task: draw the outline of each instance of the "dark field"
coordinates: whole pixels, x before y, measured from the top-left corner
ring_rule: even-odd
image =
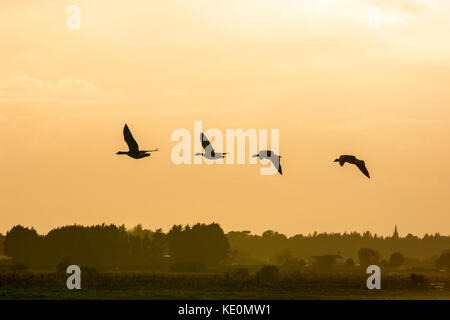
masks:
[[[111,272],[100,273],[91,271],[82,273],[82,289],[69,291],[66,287],[66,275],[61,273],[36,272],[4,273],[0,275],[0,299],[284,299],[429,299],[450,299],[450,275],[442,272],[422,272],[424,281],[411,276],[412,272],[391,272],[382,276],[382,290],[368,290],[365,283],[368,275],[358,272],[308,272],[293,274],[281,274],[273,278],[263,279],[255,274],[244,276],[238,272],[201,274],[187,273]]]

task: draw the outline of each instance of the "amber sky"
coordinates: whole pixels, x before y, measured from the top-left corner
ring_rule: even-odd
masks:
[[[0,8],[0,232],[4,233],[16,224],[32,226],[42,233],[61,225],[111,223],[168,229],[174,224],[185,224],[217,222],[226,230],[250,230],[257,233],[270,229],[288,234],[320,232],[369,231],[384,235],[392,233],[394,224],[398,224],[400,234],[450,233],[450,89],[450,3],[446,0],[304,0],[131,0],[127,1],[87,0],[1,0]],[[283,156],[284,176],[260,176],[258,165],[223,166],[175,166],[170,158],[172,131],[178,128],[193,129],[193,120],[202,120],[204,128],[280,128],[280,151]],[[115,155],[116,151],[126,149],[121,130],[126,121],[142,147],[159,147],[161,151],[139,161]],[[373,177],[370,181],[351,166],[340,167],[332,161],[340,154],[354,154],[364,159]],[[81,30],[69,31],[66,26],[66,9],[71,3],[81,6]],[[376,5],[381,11],[380,30],[369,29],[366,24],[368,5]]]

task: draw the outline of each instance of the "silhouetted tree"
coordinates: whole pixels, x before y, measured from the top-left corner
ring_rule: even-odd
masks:
[[[5,237],[0,233],[0,254],[3,254],[4,252],[4,241]]]
[[[167,254],[168,250],[166,235],[161,231],[163,230],[159,229],[152,233],[151,239],[147,234],[142,240],[143,242],[144,251],[144,255],[148,258],[148,262],[153,266],[157,266],[161,265],[163,259],[165,254]]]
[[[379,262],[380,256],[378,252],[376,250],[368,248],[361,248],[358,252],[358,256],[360,263],[363,268],[365,268],[370,265],[377,265]]]
[[[450,270],[450,252],[448,251],[446,251],[441,254],[441,255],[436,261],[436,265],[440,268],[445,268],[448,270]]]
[[[160,230],[153,231],[144,229],[141,224],[127,231],[124,226],[104,225],[94,226],[65,226],[51,230],[48,234],[40,236],[33,229],[17,226],[9,230],[3,241],[4,254],[10,256],[16,265],[42,265],[56,268],[61,262],[70,261],[75,264],[98,268],[105,266],[130,268],[134,267],[153,268],[163,266],[170,261],[174,263],[193,263],[191,270],[200,270],[202,265],[213,265],[228,257],[228,263],[243,265],[259,265],[271,260],[279,264],[282,272],[292,272],[302,268],[302,259],[314,256],[325,256],[330,252],[340,252],[343,256],[355,259],[358,255],[359,248],[371,248],[376,254],[362,255],[360,260],[363,265],[378,263],[380,255],[387,258],[393,252],[399,252],[408,257],[404,265],[424,266],[417,258],[438,257],[446,249],[450,247],[450,237],[437,234],[431,235],[427,234],[422,238],[411,235],[396,238],[373,235],[369,232],[360,233],[318,233],[288,237],[275,231],[269,230],[260,235],[253,235],[250,231],[230,232],[225,236],[220,226],[214,224],[210,225],[198,224],[192,227],[174,226],[167,235]],[[443,254],[436,262],[436,266],[449,267]],[[434,258],[425,267],[432,267],[435,262]],[[3,237],[0,236],[0,251]]]
[[[152,238],[153,233],[151,230],[145,229],[142,226],[142,224],[137,224],[133,229],[129,231],[130,234],[137,237],[143,238],[147,237],[148,238]]]
[[[57,228],[52,230],[46,236],[38,236],[35,230],[17,226],[10,230],[5,238],[5,254],[11,257],[19,264],[36,264],[48,266],[56,266],[64,264],[68,261],[75,264],[95,267],[108,266],[139,266],[154,267],[160,265],[164,255],[167,251],[166,235],[160,230],[154,232],[137,228],[137,234],[127,232],[124,226],[107,225],[106,224],[88,227],[76,225]]]
[[[87,227],[75,225],[63,227],[51,230],[46,236],[44,240],[45,252],[46,252],[45,259],[48,264],[57,265],[63,261],[69,260],[78,265],[101,266],[119,265],[124,263],[130,263],[135,262],[130,256],[130,243],[133,243],[133,238],[128,236],[124,226],[118,227],[114,225],[102,225]],[[133,251],[137,254],[139,250]],[[139,243],[134,245],[138,247]]]
[[[223,231],[218,224],[213,223],[209,225],[203,224],[195,224],[192,228],[188,225],[183,229],[181,225],[174,225],[167,235],[167,241],[170,255],[175,263],[201,263],[205,265],[216,265],[221,261],[227,258],[229,247],[228,239],[225,236]]]
[[[404,264],[405,260],[403,255],[399,252],[394,252],[390,257],[389,262],[389,266],[393,268],[398,268]]]
[[[322,233],[314,232],[314,234],[304,235],[299,234],[291,237],[287,237],[274,231],[269,230],[260,235],[251,234],[251,231],[232,231],[227,234],[231,249],[237,249],[241,254],[246,254],[246,261],[266,261],[271,259],[277,254],[285,250],[289,250],[295,257],[307,258],[316,255],[324,255],[330,252],[339,252],[343,256],[353,258],[355,262],[358,257],[358,250],[361,248],[371,248],[377,251],[381,256],[388,257],[394,252],[400,252],[405,256],[412,258],[428,259],[433,255],[440,255],[442,251],[450,247],[450,236],[443,236],[437,233],[433,235],[427,234],[420,238],[415,236],[409,235],[405,237],[385,237],[373,235],[369,232],[365,232],[362,234],[355,232],[339,234],[340,233]]]
[[[4,244],[4,250],[5,254],[12,258],[17,265],[29,265],[33,263],[36,259],[39,254],[40,244],[40,237],[34,229],[28,229],[19,225],[14,227],[6,233]]]
[[[279,273],[279,270],[277,266],[273,265],[263,265],[257,274],[257,278],[259,281],[266,282],[271,282],[275,281],[278,277]]]
[[[333,269],[333,267],[335,267],[337,259],[341,257],[340,256],[327,254],[328,255],[316,256],[312,257],[313,263],[313,267],[315,267],[320,270],[324,271],[328,271]]]
[[[278,265],[282,265],[290,262],[295,260],[294,256],[292,255],[291,251],[286,249],[276,255],[274,260]]]
[[[390,266],[389,261],[385,259],[382,259],[380,263],[380,266],[383,268],[389,268]]]

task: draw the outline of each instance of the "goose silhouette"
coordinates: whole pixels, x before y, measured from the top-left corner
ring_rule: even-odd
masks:
[[[280,161],[281,156],[276,154],[270,150],[263,150],[256,154],[251,157],[257,157],[261,160],[263,159],[267,159],[271,161],[281,176],[282,174],[282,170],[281,166]]]
[[[334,162],[339,162],[340,166],[343,166],[346,162],[352,164],[356,165],[359,169],[366,177],[370,178],[369,172],[368,171],[363,160],[357,159],[355,156],[351,155],[341,155],[339,158],[334,160]]]
[[[158,148],[157,148],[153,150],[139,150],[139,147],[137,143],[127,125],[126,123],[123,130],[124,139],[128,146],[129,150],[130,151],[120,151],[115,154],[122,155],[127,155],[132,158],[137,159],[139,159],[147,157],[151,155],[150,153],[153,152],[158,151]]]
[[[206,158],[206,159],[213,160],[222,159],[225,157],[227,153],[219,153],[215,152],[210,142],[207,138],[203,133],[201,133],[200,138],[202,144],[203,150],[204,148],[205,153],[197,153],[194,155],[198,156],[202,156]]]

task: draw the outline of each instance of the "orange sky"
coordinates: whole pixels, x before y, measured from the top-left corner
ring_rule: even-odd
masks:
[[[61,225],[111,223],[168,229],[174,224],[219,222],[225,230],[249,230],[258,233],[271,229],[288,234],[320,232],[370,231],[384,235],[391,234],[396,223],[401,234],[450,233],[450,167],[450,108],[450,41],[450,4],[443,0],[320,0],[314,1],[286,0],[211,0],[121,1],[3,0],[0,4],[0,164],[0,232],[4,233],[16,224],[33,226],[41,233]],[[204,128],[280,129],[280,151],[283,156],[283,176],[259,176],[259,165],[174,165],[169,157],[175,142],[170,141],[171,132],[179,127],[193,130],[193,120],[202,120]],[[160,147],[160,152],[140,161],[114,154],[126,148],[121,131],[126,121],[140,144],[147,148]],[[332,162],[338,155],[350,153],[364,159],[373,178],[369,180],[351,166],[340,167]],[[75,2],[82,10],[81,30],[69,31],[66,26],[66,7]],[[366,27],[368,5],[376,5],[381,11],[380,30]]]

